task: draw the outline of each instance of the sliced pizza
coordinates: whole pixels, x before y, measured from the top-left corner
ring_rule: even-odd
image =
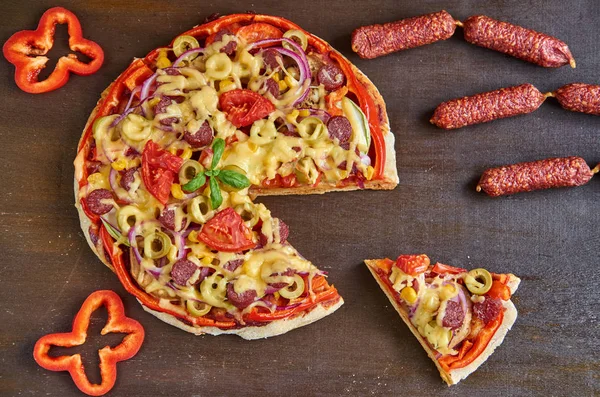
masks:
[[[517,310],[510,299],[520,283],[520,279],[512,274],[494,274],[482,268],[468,270],[437,263],[431,266],[430,259],[425,255],[400,255],[395,261],[388,259],[365,260],[367,267],[396,310],[436,365],[443,380],[449,385],[454,385],[476,370],[493,352],[499,346],[517,318]]]
[[[325,42],[285,19],[263,15],[235,14],[201,25],[177,37],[168,47],[156,49],[143,59],[136,59],[104,92],[85,127],[75,162],[75,192],[82,228],[94,252],[112,269],[129,292],[135,295],[146,310],[167,322],[193,333],[233,333],[249,339],[278,335],[332,313],[344,302],[335,288],[327,283],[324,273],[298,253],[287,241],[289,228],[263,205],[252,202],[255,195],[324,193],[329,191],[360,189],[391,189],[398,183],[393,142],[384,103],[376,88],[365,76]]]

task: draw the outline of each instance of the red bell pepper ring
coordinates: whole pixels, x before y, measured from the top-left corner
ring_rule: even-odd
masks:
[[[26,30],[13,34],[3,46],[3,52],[6,59],[15,66],[15,81],[19,88],[26,92],[35,94],[48,92],[60,88],[68,81],[70,72],[80,75],[89,75],[95,73],[102,65],[104,58],[103,50],[97,43],[83,38],[81,25],[78,19],[72,12],[61,7],[55,7],[46,11],[41,18],[36,31]],[[81,52],[92,59],[88,64],[84,63],[78,60],[75,54],[70,54],[59,59],[54,70],[46,80],[38,81],[39,74],[49,60],[45,55],[52,47],[54,43],[54,37],[56,24],[68,24],[69,48],[73,51]]]
[[[92,396],[98,396],[106,394],[115,384],[117,373],[116,363],[133,357],[139,350],[144,339],[144,330],[141,324],[135,320],[125,316],[123,304],[120,298],[115,292],[108,290],[101,290],[93,293],[86,299],[74,320],[72,331],[68,333],[58,333],[46,335],[39,339],[35,345],[33,355],[35,360],[41,367],[53,371],[68,371],[77,387],[83,392]],[[102,380],[100,384],[92,384],[86,376],[80,354],[76,354],[69,356],[49,356],[48,352],[52,346],[71,347],[84,344],[86,340],[91,314],[101,306],[105,306],[108,313],[108,320],[101,332],[102,336],[111,333],[123,333],[127,334],[121,343],[115,347],[107,346],[99,350],[100,364],[100,371]]]

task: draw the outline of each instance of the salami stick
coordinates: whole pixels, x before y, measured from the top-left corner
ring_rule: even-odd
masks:
[[[567,110],[596,115],[600,115],[600,85],[592,85],[580,83],[572,83],[561,87],[553,93],[547,94],[549,96],[554,96],[562,107]]]
[[[470,43],[507,54],[525,61],[545,67],[559,67],[568,64],[573,68],[577,67],[575,61],[566,43],[556,38],[536,31],[493,19],[482,15],[476,15],[468,18],[462,23],[464,31],[464,39]]]
[[[478,192],[483,191],[490,196],[494,197],[522,192],[552,188],[578,186],[586,184],[599,169],[600,164],[591,170],[583,158],[572,156],[573,157],[555,158],[521,163],[488,169],[482,175],[476,188]]]
[[[546,34],[481,15],[471,16],[463,22],[457,21],[447,12],[443,10],[439,12],[405,19],[394,22],[360,27],[353,32],[351,41],[353,50],[362,58],[370,59],[396,52],[448,39],[453,35],[457,26],[463,27],[465,40],[470,43],[510,55],[519,59],[545,67],[558,67],[569,64],[575,69],[576,63],[566,43],[556,38]]]
[[[391,53],[432,43],[450,38],[455,33],[456,22],[448,12],[442,11],[430,14],[414,17],[380,25],[380,24],[361,27],[353,31],[351,40],[352,48],[361,58],[371,59]]]
[[[517,86],[510,87],[466,97],[454,99],[440,104],[436,109],[430,123],[444,129],[455,129],[474,124],[482,123],[494,120],[534,112],[544,101],[546,96],[529,83]]]

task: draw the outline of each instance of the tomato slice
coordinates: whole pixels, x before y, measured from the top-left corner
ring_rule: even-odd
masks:
[[[283,37],[281,30],[274,26],[266,23],[255,23],[248,25],[244,26],[238,29],[235,33],[237,37],[243,39],[247,43],[251,43],[267,39],[274,39]]]
[[[266,178],[262,181],[261,186],[268,188],[272,188],[279,187],[288,188],[293,187],[297,184],[297,180],[296,175],[292,173],[287,176],[283,177],[277,173],[275,179],[266,179]]]
[[[149,139],[145,146],[142,155],[142,178],[147,190],[158,200],[164,205],[168,202],[171,186],[184,160],[164,150],[158,145]]]
[[[428,267],[430,263],[430,260],[426,254],[422,254],[420,255],[401,255],[397,258],[396,262],[396,266],[400,268],[404,273],[414,276],[424,272]]]
[[[432,272],[439,274],[458,274],[462,273],[467,272],[467,270],[462,268],[459,268],[444,264],[437,262],[432,269]]]
[[[198,236],[198,238],[210,247],[217,250],[227,252],[240,252],[255,247],[256,243],[252,239],[252,233],[250,229],[246,227],[241,217],[233,208],[229,207],[219,212],[203,226]]]
[[[227,114],[227,118],[232,124],[238,128],[250,125],[255,121],[264,118],[275,110],[274,106],[270,101],[259,94],[253,91],[245,89],[235,89],[221,94],[219,101],[221,109]]]

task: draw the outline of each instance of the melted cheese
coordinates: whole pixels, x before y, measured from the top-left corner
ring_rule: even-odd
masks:
[[[445,315],[445,310],[448,300],[454,298],[458,292],[459,286],[455,281],[447,280],[437,277],[429,284],[420,284],[418,291],[418,299],[410,310],[414,310],[414,314],[411,318],[411,322],[434,349],[443,354],[455,354],[458,352],[448,347],[452,338],[452,329],[442,326],[442,320]],[[394,290],[397,284],[399,289],[405,282],[412,282],[411,278],[403,273],[395,275]],[[454,287],[454,289],[448,287]]]

